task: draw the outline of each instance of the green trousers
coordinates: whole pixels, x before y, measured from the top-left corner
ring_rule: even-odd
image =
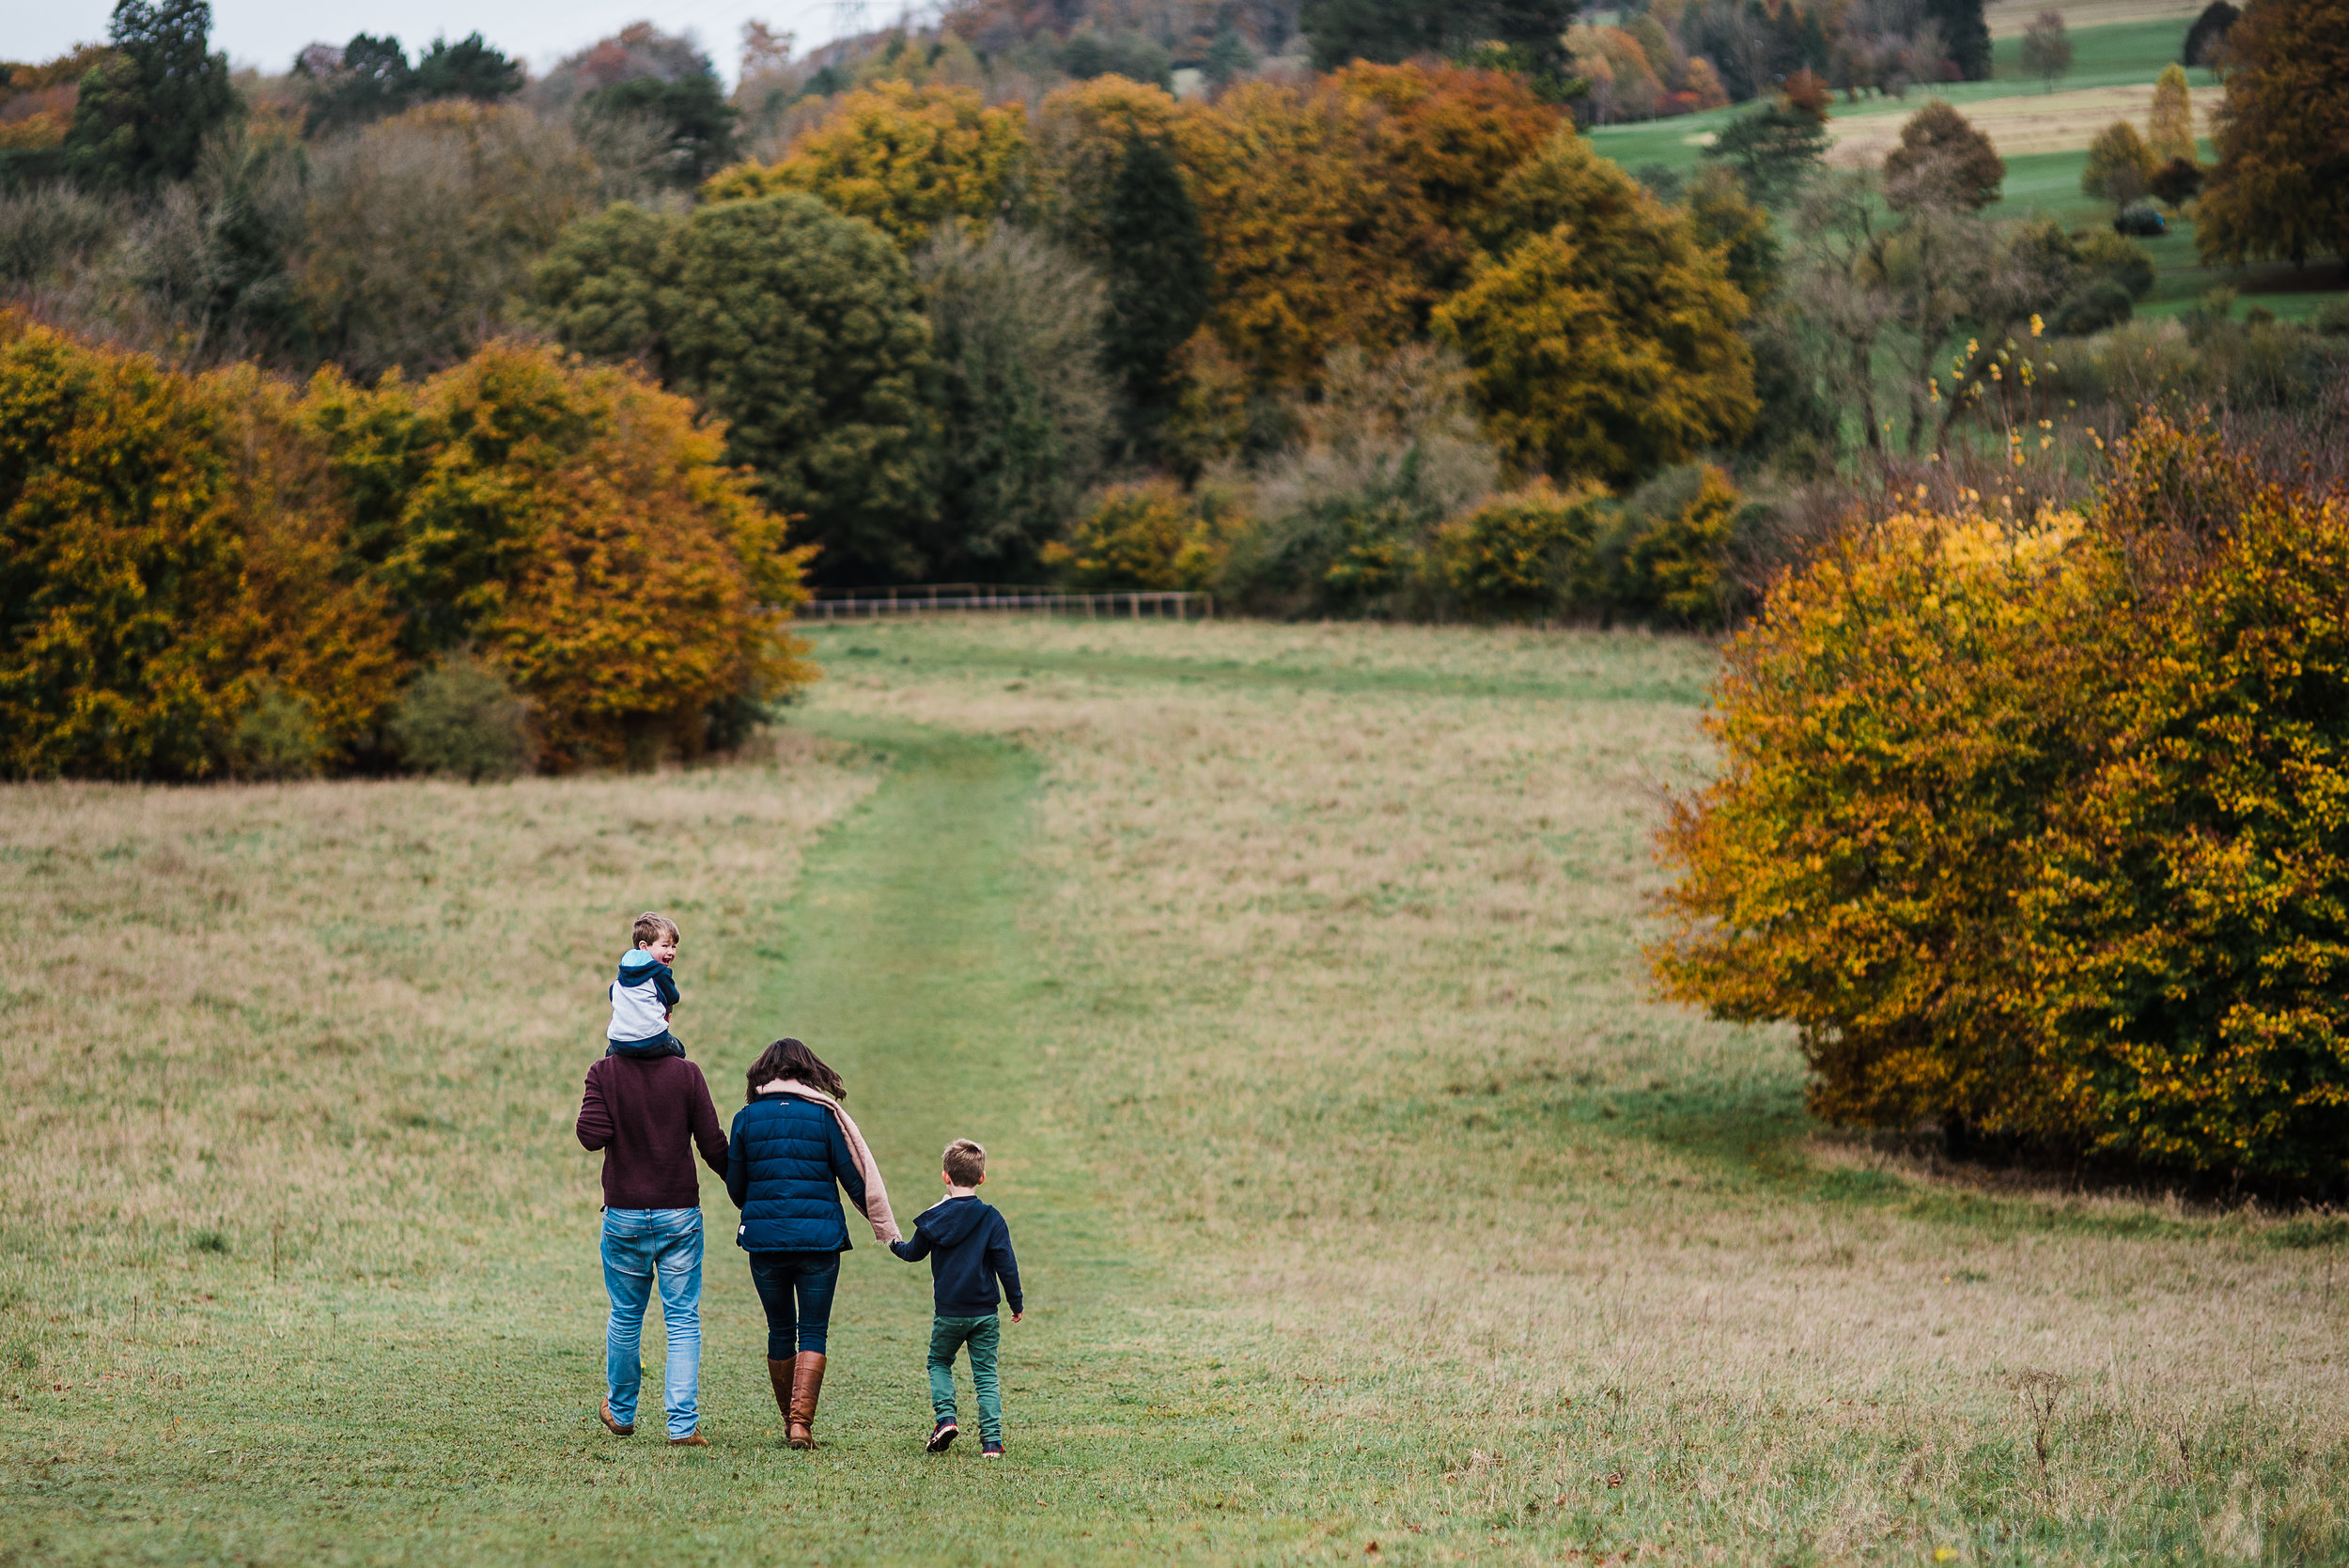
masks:
[[[935,1415],[941,1421],[956,1419],[957,1404],[953,1367],[957,1348],[968,1343],[972,1377],[978,1405],[982,1440],[998,1443],[1003,1440],[1002,1407],[997,1361],[1000,1340],[1000,1319],[995,1313],[972,1317],[935,1316],[926,1368]]]

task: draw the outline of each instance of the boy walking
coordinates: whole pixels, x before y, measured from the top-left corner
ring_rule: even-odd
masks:
[[[918,1218],[912,1238],[889,1244],[894,1254],[910,1263],[928,1255],[932,1260],[935,1312],[927,1366],[936,1421],[926,1448],[932,1453],[945,1451],[958,1432],[953,1366],[957,1349],[967,1344],[979,1413],[984,1458],[1003,1456],[1002,1408],[998,1371],[999,1329],[997,1280],[1018,1323],[1023,1315],[1023,1299],[1007,1225],[999,1212],[977,1198],[975,1188],[986,1180],[986,1151],[974,1141],[958,1139],[944,1149],[941,1174],[947,1196]]]

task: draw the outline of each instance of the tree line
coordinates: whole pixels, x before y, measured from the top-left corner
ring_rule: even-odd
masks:
[[[639,23],[530,80],[477,38],[422,50],[364,35],[222,99],[200,0],[124,0],[106,55],[77,81],[133,70],[148,103],[211,103],[218,117],[192,142],[179,119],[82,137],[83,104],[40,86],[68,154],[110,147],[124,161],[104,179],[20,162],[0,208],[0,253],[20,320],[195,374],[241,364],[345,386],[394,397],[552,345],[673,399],[761,516],[788,522],[792,565],[756,591],[786,603],[802,568],[820,585],[957,579],[1209,589],[1260,613],[1621,619],[1707,627],[1736,619],[1848,490],[1936,462],[1938,475],[2071,442],[2117,405],[2196,398],[2233,409],[2312,407],[2341,378],[2339,339],[2210,305],[2175,329],[2129,322],[2153,266],[2127,235],[1984,216],[2005,180],[1996,149],[1945,101],[1927,99],[1876,167],[1826,168],[1831,80],[1803,65],[1723,129],[1692,179],[1633,176],[1597,155],[1537,62],[1446,38],[1453,54],[1290,70],[1268,54],[1190,97],[1112,70],[1019,82],[957,26],[806,61],[756,27],[731,101],[694,46]],[[2341,85],[2297,89],[2339,20],[2312,0],[2263,0],[2231,34],[2227,108],[2200,211],[2321,146]],[[765,677],[630,722],[672,751],[720,743]],[[397,610],[409,676],[463,650],[534,705],[554,702],[512,649],[473,631],[426,644]],[[2321,200],[2232,237],[2247,250],[2339,242]],[[397,750],[383,730],[334,734],[321,766],[389,766]],[[27,753],[22,770],[140,769],[102,751]],[[648,742],[562,739],[549,729],[548,763],[609,758]],[[233,758],[225,715],[190,757]],[[2077,487],[2061,447],[2033,473]],[[521,532],[572,527],[541,505]],[[2177,142],[2157,93],[2148,132]],[[45,471],[27,447],[15,485]]]

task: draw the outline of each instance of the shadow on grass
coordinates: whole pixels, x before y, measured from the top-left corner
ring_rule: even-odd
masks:
[[[1832,1165],[1814,1158],[1814,1147],[1830,1130],[1807,1114],[1792,1088],[1735,1095],[1672,1088],[1605,1095],[1595,1113],[1601,1127],[1617,1136],[1646,1140],[1708,1170],[1715,1179],[1775,1197],[1822,1207],[1881,1210],[1923,1222],[1964,1227],[1999,1239],[2029,1233],[2153,1239],[2211,1239],[2232,1234],[2280,1249],[2302,1249],[2349,1244],[2349,1217],[2312,1211],[2279,1224],[2261,1220],[2259,1203],[2303,1204],[2321,1195],[2295,1188],[2252,1191],[2215,1179],[2114,1164],[2072,1164],[2029,1149],[1992,1149],[1982,1158],[1951,1158],[1933,1139],[1849,1136],[1848,1148],[1883,1164]],[[2184,1215],[2153,1211],[2174,1197],[2200,1211]]]

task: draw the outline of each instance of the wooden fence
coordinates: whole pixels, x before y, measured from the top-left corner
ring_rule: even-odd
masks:
[[[1198,592],[1162,591],[1085,594],[1037,587],[969,583],[948,583],[915,586],[820,590],[797,613],[801,621],[860,620],[941,613],[1015,613],[1076,616],[1090,619],[1206,619],[1214,616],[1213,596]]]

